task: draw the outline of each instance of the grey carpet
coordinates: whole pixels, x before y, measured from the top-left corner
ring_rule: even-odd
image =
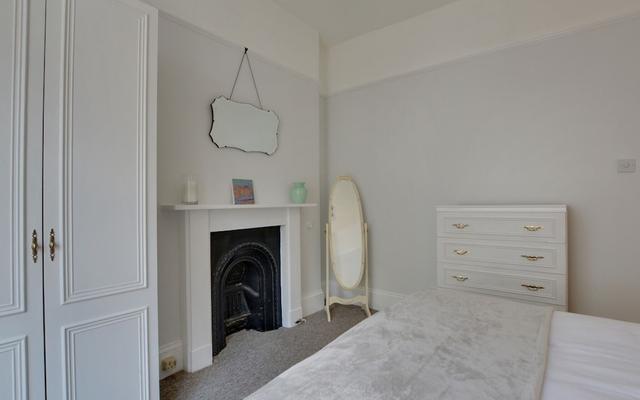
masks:
[[[293,365],[313,354],[366,317],[360,307],[352,306],[343,306],[337,305],[332,308],[332,323],[327,322],[325,312],[321,311],[308,317],[306,323],[288,329],[282,328],[271,332],[242,331],[227,337],[227,347],[215,358],[212,366],[191,374],[180,372],[160,381],[161,400],[239,400],[249,395]]]

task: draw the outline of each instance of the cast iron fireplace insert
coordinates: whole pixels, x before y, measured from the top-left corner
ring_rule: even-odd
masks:
[[[244,329],[253,329],[261,332],[281,328],[280,269],[280,226],[217,232],[211,232],[211,253],[212,271],[211,275],[212,289],[212,331],[213,355],[218,354],[226,345],[226,336]]]

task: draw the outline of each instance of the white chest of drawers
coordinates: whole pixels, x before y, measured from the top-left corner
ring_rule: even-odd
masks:
[[[529,301],[556,305],[558,309],[566,309],[568,292],[567,273],[567,211],[565,205],[544,205],[506,206],[442,206],[437,208],[437,252],[438,286],[471,291]]]

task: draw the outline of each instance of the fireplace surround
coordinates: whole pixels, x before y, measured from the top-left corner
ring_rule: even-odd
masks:
[[[214,346],[212,324],[212,312],[217,303],[212,301],[212,248],[217,240],[213,233],[269,227],[274,227],[279,233],[280,279],[280,310],[279,314],[281,326],[286,328],[293,327],[302,317],[301,277],[300,264],[301,238],[301,208],[316,207],[316,204],[251,205],[212,205],[208,204],[188,205],[168,205],[172,210],[184,212],[183,236],[184,240],[183,252],[184,257],[183,284],[183,346],[184,368],[187,372],[194,372],[213,364]]]

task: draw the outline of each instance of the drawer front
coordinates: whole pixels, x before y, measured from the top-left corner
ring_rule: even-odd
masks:
[[[567,268],[566,250],[564,244],[525,242],[491,241],[439,238],[438,243],[438,260],[447,263],[469,263],[505,269],[549,273],[566,274]]]
[[[566,305],[566,278],[562,276],[535,274],[498,273],[490,271],[475,269],[464,266],[445,264],[439,267],[439,285],[444,287],[477,291],[484,293],[498,295],[532,301],[544,302],[552,304]]]
[[[566,213],[538,213],[534,214],[477,212],[460,212],[458,213],[438,213],[438,236],[445,237],[460,237],[501,240],[530,240],[562,243],[566,242]]]

